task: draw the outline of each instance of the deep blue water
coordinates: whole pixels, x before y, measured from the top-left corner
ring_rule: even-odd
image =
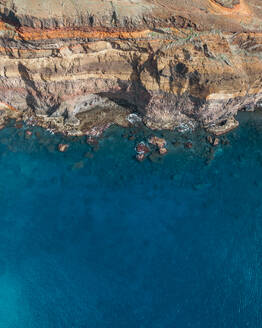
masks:
[[[124,130],[117,128],[111,128],[100,142],[100,148],[90,156],[90,148],[83,139],[69,139],[70,147],[66,154],[55,151],[62,137],[52,136],[40,129],[30,129],[34,132],[32,137],[26,138],[24,134],[25,127],[18,129],[11,126],[0,132],[0,328],[62,328],[67,327],[100,328],[185,328],[261,327],[262,315],[262,114],[241,114],[241,127],[227,136],[231,143],[216,148],[214,159],[207,165],[203,149],[207,147],[201,134],[193,137],[193,149],[185,149],[182,145],[175,148],[169,142],[169,152],[161,162],[136,162],[134,158],[134,142],[122,137]]]

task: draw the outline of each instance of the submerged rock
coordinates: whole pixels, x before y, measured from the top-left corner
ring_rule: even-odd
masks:
[[[149,155],[149,160],[153,163],[159,163],[161,162],[163,157],[161,157],[163,156],[158,153],[160,152],[153,152],[153,153]]]
[[[56,149],[55,145],[51,144],[48,144],[46,147],[49,153],[53,153],[57,150]]]
[[[15,125],[15,126],[17,129],[21,129],[23,127],[23,123],[21,122],[17,122]]]
[[[227,138],[223,138],[221,141],[222,145],[229,145],[230,143],[230,142]]]
[[[74,170],[76,170],[84,168],[84,162],[82,161],[81,161],[74,163],[74,164],[72,168]]]
[[[176,140],[177,141],[173,141],[172,144],[176,149],[178,147],[181,146],[181,142]]]
[[[146,158],[146,157],[145,153],[137,153],[136,155],[136,159],[140,162],[144,161]]]
[[[185,148],[191,149],[193,146],[192,142],[186,142],[184,145]]]
[[[91,152],[86,152],[84,156],[85,158],[92,159],[94,156],[95,155]]]

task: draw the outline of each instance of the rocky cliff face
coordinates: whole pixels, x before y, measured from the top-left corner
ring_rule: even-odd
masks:
[[[8,116],[18,116],[49,128],[74,135],[94,133],[101,131],[113,123],[125,126],[129,124],[128,115],[133,112],[139,114],[146,125],[153,129],[172,129],[181,125],[191,128],[200,125],[205,127],[222,126],[242,108],[250,109],[259,105],[262,98],[262,30],[262,7],[259,0],[244,1],[240,0],[144,0],[80,1],[1,0],[0,5],[0,54],[1,58],[0,77],[0,107],[3,120]]]

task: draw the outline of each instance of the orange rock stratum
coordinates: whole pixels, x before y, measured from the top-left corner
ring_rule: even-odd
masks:
[[[136,113],[148,127],[155,129],[173,129],[181,125],[193,128],[199,125],[211,129],[218,125],[220,131],[227,121],[231,122],[238,110],[247,109],[251,110],[262,103],[262,5],[260,0],[94,0],[0,0],[0,52],[1,60],[0,75],[0,113],[2,120],[12,116],[19,116],[53,129],[76,135],[93,133],[100,131],[114,123],[125,126],[130,124],[129,114]]]

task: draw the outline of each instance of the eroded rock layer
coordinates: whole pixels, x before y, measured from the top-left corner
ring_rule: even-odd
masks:
[[[200,125],[211,128],[215,125],[222,125],[242,108],[251,109],[259,104],[262,97],[262,32],[260,27],[262,22],[262,9],[258,0],[244,1],[201,0],[191,1],[152,0],[76,1],[44,1],[6,0],[0,2],[0,54],[1,58],[0,79],[0,107],[3,119],[8,116],[21,116],[44,126],[71,134],[89,134],[99,126],[102,130],[114,123],[125,126],[129,124],[129,113],[136,113],[142,117],[144,123],[152,129],[172,129],[183,124],[191,128]]]

